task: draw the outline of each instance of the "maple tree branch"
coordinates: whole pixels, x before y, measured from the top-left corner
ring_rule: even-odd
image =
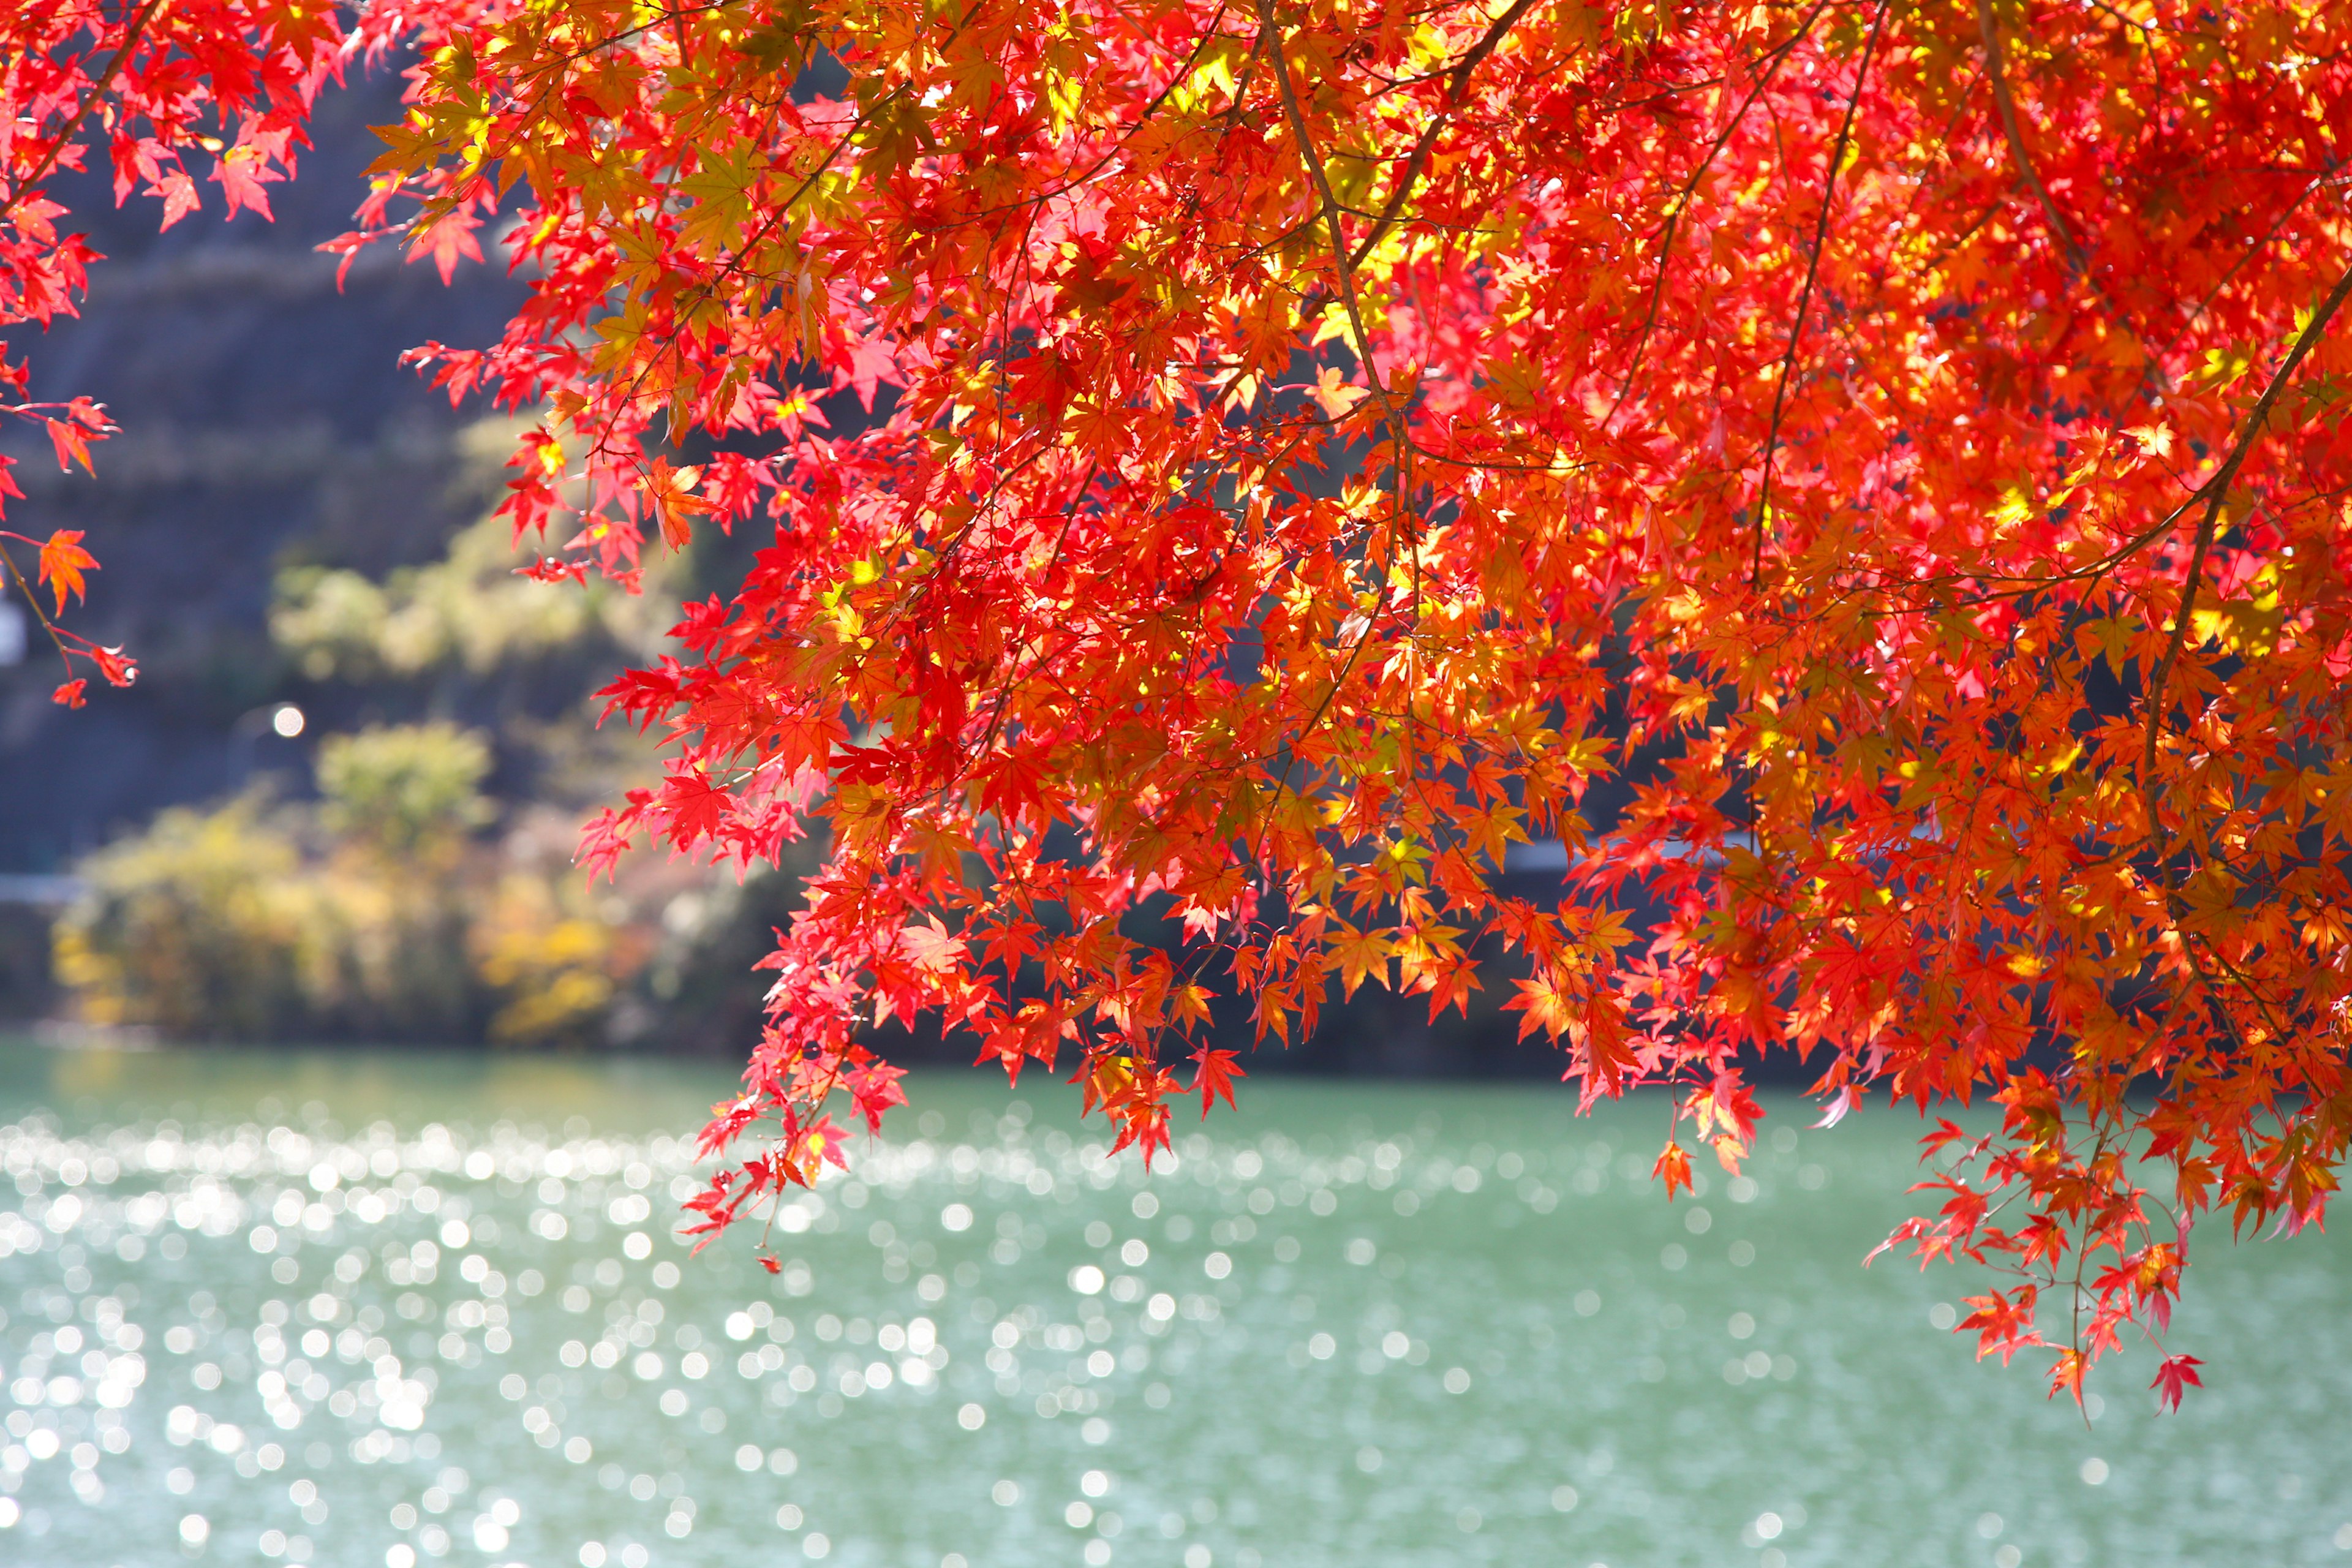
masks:
[[[2161,35],[2218,42],[2221,36],[2214,32],[2186,27],[2162,22],[2143,20],[2127,16],[2102,0],[2085,0],[2090,8],[2106,16],[2123,26],[2137,29],[2147,35]]]
[[[2311,195],[2340,171],[2333,165],[2315,175],[2293,204],[2280,213],[2264,235],[2243,253],[2206,291],[2164,351],[2168,356],[2176,350],[2227,286],[2272,243]]]
[[[1459,108],[1472,73],[1502,41],[1536,0],[1515,0],[1452,69],[1445,98],[1410,153],[1405,169],[1375,222],[1348,258],[1349,268],[1360,265],[1401,214],[1421,175],[1436,137]]]
[[[1291,82],[1269,0],[1257,0],[1263,45],[1269,57],[1286,119],[1322,206],[1342,302],[1348,316],[1356,352],[1370,388],[1381,401],[1385,423],[1396,449],[1391,527],[1402,521],[1412,447],[1402,416],[1380,374],[1363,322],[1339,209]],[[1367,612],[1366,628],[1306,732],[1311,732],[1338,694],[1374,631],[1378,616]],[[1419,529],[1412,530],[1414,616],[1419,617],[1422,594]],[[1408,761],[1408,771],[1418,765]]]
[[[1854,89],[1850,96],[1826,170],[1823,195],[1795,319],[1780,368],[1763,454],[1753,541],[1750,587],[1759,586],[1776,452],[1786,395],[1806,321],[1834,200],[1835,187],[1888,6],[1888,0],[1880,0],[1856,74]]]
[[[2263,993],[2258,978],[2230,960],[2216,947],[2209,936],[2201,939],[2184,932],[2183,951],[2203,981],[2213,1013],[2242,1050],[2250,1047],[2236,1023],[2220,1005],[2220,990],[2218,983],[2206,976],[2196,957],[2196,949],[2200,941],[2211,961],[2227,973],[2251,999],[2275,1037],[2285,1039],[2294,1030],[2279,1016],[2276,1004]]]
[[[155,13],[162,7],[163,0],[146,0],[128,25],[123,39],[79,104],[77,110],[29,171],[12,181],[5,204],[0,202],[0,213],[12,212],[24,194],[48,174],[94,107],[107,95],[114,79],[130,57]]]
[[[1685,208],[1720,153],[1796,47],[1807,37],[1829,1],[1819,0],[1792,36],[1762,58],[1768,62],[1737,110],[1721,129],[1675,198],[1662,225],[1658,259],[1654,273],[1647,312],[1618,394],[1601,426],[1607,429],[1630,395],[1637,378],[1657,316],[1671,256],[1674,237]]]
[[[1335,280],[1348,317],[1356,352],[1372,392],[1379,397],[1392,439],[1403,446],[1405,437],[1401,417],[1374,363],[1359,300],[1339,209],[1287,72],[1269,0],[1257,0],[1264,46],[1269,52],[1285,115],[1322,209],[1337,273]]]
[[[2021,174],[2076,269],[2087,271],[2088,258],[2044,184],[2025,145],[2005,69],[2005,55],[1991,0],[1977,0],[1978,19],[1986,54],[1988,77],[2007,143]]]
[[[1034,207],[1087,184],[1148,125],[1172,95],[1191,79],[1200,56],[1215,38],[1234,37],[1218,31],[1231,7],[1229,0],[1222,0],[1218,10],[1198,37],[1182,65],[1140,110],[1137,118],[1085,173],[1067,175],[1060,184],[1049,185],[1016,201],[983,207],[941,226],[955,226],[969,222],[976,222],[1021,207]],[[1247,86],[1245,77],[1234,84],[1237,102]]]
[[[696,285],[681,296],[684,302],[714,298],[720,281],[733,274],[767,282],[765,276],[749,272],[744,258],[789,218],[800,202],[832,166],[880,107],[903,97],[904,86],[893,89],[872,108],[858,110],[818,163],[753,234],[748,237],[720,267],[717,276]],[[583,472],[590,457],[602,457],[643,474],[647,471],[641,444],[634,454],[614,447],[602,433],[583,457]],[[675,335],[666,341],[631,379],[625,398],[635,402],[647,377],[658,368],[666,353],[685,356],[683,342]],[[667,439],[675,442],[676,432],[667,432]]]
[[[2140,780],[2147,811],[2149,837],[2160,843],[2165,837],[2158,813],[2158,793],[2154,774],[2167,681],[2187,639],[2203,566],[2214,539],[2230,485],[2263,432],[2271,412],[2295,372],[2352,290],[2352,268],[2348,267],[2312,315],[2251,413],[2238,440],[2219,468],[2200,489],[2207,503],[2196,534],[2193,550],[2165,652],[2149,680]]]
[[[2161,363],[2150,352],[2126,311],[2098,279],[2092,268],[2090,251],[2075,236],[2041,176],[2026,145],[2005,68],[2005,56],[1992,0],[1977,0],[1977,13],[1986,57],[1986,70],[2006,140],[2015,164],[2065,251],[2071,270],[2087,283],[2116,321],[2132,339],[2147,363],[2142,384],[2152,374],[2159,385],[2167,384]]]

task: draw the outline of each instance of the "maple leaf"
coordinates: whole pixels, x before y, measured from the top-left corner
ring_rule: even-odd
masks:
[[[1555,1041],[1575,1022],[1576,1015],[1569,997],[1564,995],[1550,976],[1540,974],[1533,978],[1514,979],[1518,994],[1502,1003],[1504,1010],[1522,1013],[1517,1037],[1524,1040],[1539,1027]]]
[[[943,973],[955,968],[968,953],[965,941],[950,934],[935,914],[923,921],[908,926],[902,934],[902,946],[919,969],[933,973]]]
[[[1386,984],[1389,956],[1393,951],[1393,943],[1379,931],[1358,929],[1344,921],[1336,921],[1327,937],[1330,957],[1339,963],[1345,994],[1351,997],[1367,976],[1376,976]]]
[[[1370,388],[1349,384],[1342,371],[1336,367],[1327,366],[1320,371],[1317,384],[1308,389],[1308,395],[1328,417],[1336,419],[1345,415],[1360,402],[1372,395]]]
[[[1677,1142],[1670,1142],[1654,1163],[1652,1176],[1663,1180],[1665,1184],[1668,1201],[1672,1202],[1677,1187],[1687,1189],[1693,1186],[1691,1168],[1688,1154]]]
[[[1809,1125],[1815,1130],[1824,1130],[1838,1125],[1861,1100],[1859,1091],[1849,1086],[1839,1089],[1832,1094],[1818,1118]]]
[[[201,198],[194,179],[183,169],[173,168],[162,173],[152,194],[160,194],[165,203],[159,228],[166,229],[189,214],[201,209]]]
[[[906,1075],[904,1069],[882,1064],[867,1064],[847,1074],[846,1082],[857,1112],[865,1121],[870,1133],[877,1133],[884,1115],[890,1107],[908,1103],[898,1080]]]
[[[699,481],[701,469],[695,467],[674,468],[666,461],[656,459],[652,465],[644,482],[645,492],[655,507],[663,540],[673,550],[684,549],[691,541],[691,517],[709,513],[710,504],[689,493]]]
[[[2079,1407],[2084,1400],[2084,1380],[2089,1366],[2089,1355],[2082,1350],[2070,1348],[2062,1352],[2054,1361],[2049,1374],[2050,1396],[2054,1397],[2060,1392],[2068,1393]]]
[[[683,850],[702,840],[717,837],[730,804],[730,793],[698,772],[673,773],[666,779],[659,799],[668,821],[663,832],[676,848]]]
[[[883,382],[898,380],[897,356],[887,342],[878,339],[867,339],[856,343],[840,375],[840,384],[854,388],[863,407],[870,414],[873,409],[877,392]]]
[[[445,285],[452,282],[458,259],[483,260],[483,255],[476,234],[480,219],[469,207],[460,206],[443,214],[411,240],[411,260],[420,254],[430,254]]]
[[[2150,1385],[2159,1393],[2159,1408],[2175,1411],[2180,1404],[2185,1386],[2203,1387],[2198,1369],[2202,1363],[2200,1358],[2187,1354],[2175,1354],[2164,1357]]]
[[[89,651],[110,684],[119,688],[129,688],[135,683],[139,672],[135,661],[123,654],[121,648],[91,645]]]
[[[1973,1310],[1956,1324],[1955,1332],[1975,1331],[1979,1335],[1978,1360],[1997,1353],[2005,1366],[2019,1350],[2042,1343],[2042,1336],[2034,1330],[2036,1293],[2031,1285],[2008,1292],[1997,1290],[1965,1299]],[[2087,1363],[2070,1351],[2062,1356],[2053,1377],[2053,1391],[2063,1385],[2079,1391],[2079,1381]]]
[[[267,220],[272,217],[264,184],[281,176],[268,167],[259,148],[241,146],[230,149],[217,159],[211,177],[222,185],[229,216],[234,216],[240,208],[251,209]],[[447,282],[447,272],[445,268],[444,280]],[[480,259],[478,249],[473,258]]]
[[[77,599],[85,596],[84,572],[98,569],[98,561],[79,544],[85,533],[78,530],[57,530],[39,546],[37,578],[55,594],[57,613],[62,615],[69,595]]]
[[[43,422],[53,444],[61,471],[68,470],[74,462],[79,462],[87,473],[95,474],[89,455],[86,435],[74,423],[47,417]]]
[[[1203,1047],[1194,1052],[1192,1058],[1197,1064],[1192,1090],[1202,1095],[1203,1121],[1217,1099],[1222,1097],[1230,1109],[1235,1106],[1232,1087],[1233,1079],[1247,1076],[1237,1065],[1236,1052]]]
[[[848,1168],[845,1152],[845,1137],[828,1116],[800,1130],[795,1140],[799,1147],[808,1160],[822,1160],[842,1169]],[[812,1180],[815,1173],[814,1165],[810,1164],[807,1176]]]
[[[1696,1123],[1702,1138],[1719,1128],[1721,1134],[1713,1140],[1720,1154],[1727,1147],[1735,1160],[1753,1143],[1755,1125],[1763,1114],[1743,1079],[1734,1072],[1719,1072],[1706,1088],[1693,1091],[1681,1112]]]

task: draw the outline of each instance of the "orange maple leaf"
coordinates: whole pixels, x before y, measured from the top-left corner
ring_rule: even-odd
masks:
[[[57,530],[39,548],[38,579],[56,595],[56,613],[62,615],[69,597],[85,598],[85,572],[98,570],[98,561],[79,544],[85,531],[77,530]]]
[[[666,461],[656,459],[643,485],[655,508],[665,543],[674,550],[683,549],[691,541],[691,518],[710,511],[710,504],[690,493],[700,479],[700,468],[692,466],[674,468]]]
[[[55,448],[61,471],[68,471],[74,462],[79,462],[88,473],[95,474],[89,456],[86,435],[72,423],[51,418],[43,420]]]
[[[1377,931],[1359,929],[1336,919],[1327,938],[1329,958],[1338,962],[1341,971],[1344,994],[1351,998],[1367,976],[1377,977],[1386,985],[1389,958],[1394,945]]]
[[[1689,1190],[1693,1185],[1690,1160],[1687,1153],[1677,1142],[1670,1142],[1654,1163],[1653,1175],[1664,1179],[1669,1202],[1673,1202],[1677,1187]]]

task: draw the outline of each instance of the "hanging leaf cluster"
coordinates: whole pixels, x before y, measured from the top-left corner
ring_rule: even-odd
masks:
[[[2348,425],[2352,12],[2317,5],[1845,0],[1729,6],[1362,0],[742,0],[689,6],[575,1],[316,9],[206,6],[54,7],[0,87],[15,111],[0,304],[30,321],[68,308],[87,260],[36,191],[87,140],[175,218],[200,145],[232,211],[292,161],[302,102],[353,53],[415,41],[410,100],[341,255],[390,237],[443,268],[498,250],[530,291],[498,343],[417,351],[446,388],[540,414],[514,464],[509,514],[550,541],[541,575],[619,577],[704,529],[757,529],[758,562],[732,594],[688,607],[672,656],[613,685],[610,711],[667,740],[667,775],[588,828],[592,868],[644,842],[748,866],[818,830],[831,855],[771,960],[770,1025],[704,1146],[725,1160],[697,1223],[716,1230],[846,1152],[826,1104],[844,1092],[869,1127],[899,1098],[875,1030],[898,1020],[967,1040],[982,1060],[1073,1072],[1123,1147],[1163,1150],[1180,1097],[1226,1098],[1240,1070],[1213,1026],[1291,1041],[1367,983],[1456,1009],[1486,986],[1593,1099],[1670,1085],[1678,1118],[1657,1167],[1672,1194],[1699,1148],[1736,1169],[1760,1116],[1745,1075],[1775,1052],[1801,1058],[1832,1119],[1866,1098],[2000,1107],[1997,1131],[1931,1134],[1937,1208],[1890,1243],[2008,1270],[1965,1325],[2003,1358],[2050,1337],[2059,1389],[2128,1332],[2162,1334],[2200,1215],[2294,1229],[2321,1217],[2352,1125],[2346,1063],[2352,437]],[[1528,840],[1558,840],[1569,870],[1543,898],[1500,870]],[[2197,1360],[2171,1357],[2158,1384],[2176,1401]]]

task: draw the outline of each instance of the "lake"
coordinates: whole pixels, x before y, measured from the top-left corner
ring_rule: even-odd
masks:
[[[1669,1205],[1647,1175],[1667,1114],[1654,1097],[1581,1118],[1558,1088],[1247,1080],[1239,1112],[1186,1123],[1157,1172],[1113,1159],[1057,1082],[919,1073],[889,1133],[774,1217],[768,1274],[748,1226],[694,1256],[672,1236],[702,1114],[733,1082],[714,1066],[429,1054],[55,1051],[0,1039],[0,1563],[87,1568],[184,1563],[550,1568],[823,1562],[829,1568],[1329,1568],[1358,1564],[1752,1565],[2279,1564],[2352,1561],[2352,1253],[2326,1237],[2231,1246],[2220,1226],[2202,1238],[2171,1343],[2205,1358],[2210,1389],[2158,1417],[2144,1352],[2102,1363],[2088,1415],[2042,1399],[2041,1365],[1982,1363],[1946,1328],[1982,1274],[1861,1258],[1906,1210],[1919,1121],[1882,1110],[1813,1131],[1800,1101],[1775,1100],[1748,1172]]]

